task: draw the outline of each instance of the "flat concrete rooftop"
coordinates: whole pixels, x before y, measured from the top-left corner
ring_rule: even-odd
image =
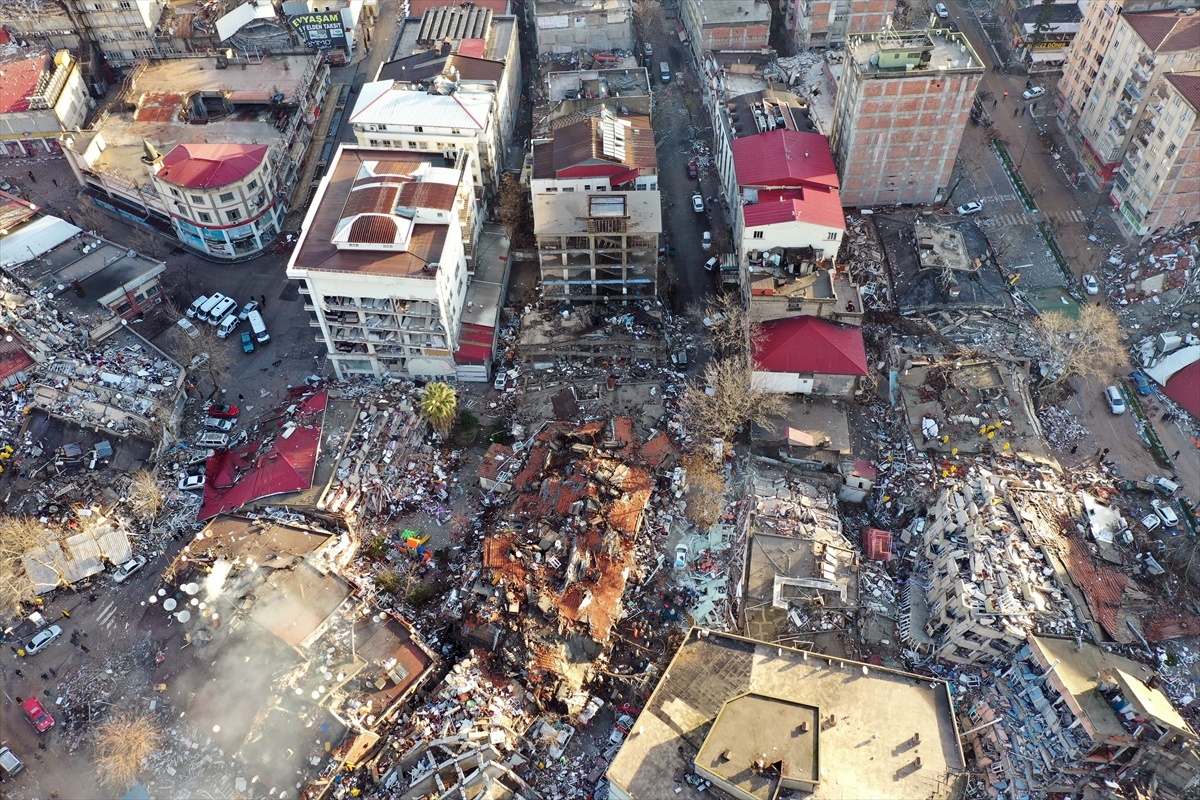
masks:
[[[819,720],[819,787],[808,797],[834,800],[937,797],[964,774],[964,762],[947,683],[847,660],[834,659],[740,637],[694,628],[688,634],[606,774],[617,789],[638,800],[662,800],[676,796],[677,780],[696,758],[711,753],[706,744],[717,717],[728,701],[748,693],[816,709]],[[743,720],[728,733],[718,729],[719,740],[736,754],[758,738],[759,718],[743,716],[739,710],[733,717]],[[781,725],[811,721],[806,710],[782,717]],[[735,745],[737,730],[748,744]]]
[[[849,38],[846,47],[846,58],[854,61],[859,72],[880,77],[899,77],[932,71],[972,71],[981,72],[985,69],[981,60],[964,34],[941,30],[931,29],[927,31],[896,31],[892,37],[885,37],[880,34],[870,34]],[[921,47],[923,43],[931,48],[931,57],[928,63],[922,67],[913,70],[881,68],[879,63],[871,63],[871,56],[879,55],[882,62],[887,64],[886,53],[897,50],[904,51]]]
[[[697,766],[723,779],[746,795],[761,800],[775,800],[781,777],[815,780],[818,770],[820,723],[818,708],[757,694],[747,694],[726,702],[695,760]]]

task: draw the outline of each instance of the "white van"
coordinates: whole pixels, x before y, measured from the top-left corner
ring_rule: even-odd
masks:
[[[204,306],[208,303],[209,299],[206,295],[201,295],[195,299],[191,305],[186,311],[186,315],[188,319],[196,318]]]
[[[226,448],[229,438],[226,433],[206,432],[199,437],[195,444],[202,448]]]
[[[227,298],[220,293],[216,293],[207,299],[197,312],[196,318],[203,321],[209,321],[211,311]]]
[[[247,320],[250,324],[256,340],[258,344],[264,344],[270,341],[270,337],[260,312],[256,309],[248,315]]]
[[[217,331],[219,338],[227,338],[240,323],[240,321],[236,314],[227,314],[222,321]]]
[[[209,313],[208,320],[212,325],[219,325],[224,319],[228,315],[233,312],[236,317],[237,301],[230,297],[224,297],[219,304],[214,307]]]

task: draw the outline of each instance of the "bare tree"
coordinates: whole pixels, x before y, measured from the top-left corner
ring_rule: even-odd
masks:
[[[94,759],[100,783],[125,792],[135,781],[145,762],[154,751],[161,740],[162,733],[148,714],[140,713],[120,713],[98,727],[95,739],[95,755]]]
[[[159,481],[152,472],[143,469],[135,473],[128,488],[128,502],[135,517],[144,522],[153,522],[163,507],[165,500],[165,494]]]
[[[96,205],[93,201],[81,195],[73,211],[73,217],[76,225],[86,230],[99,232],[104,230],[107,225],[112,219]]]
[[[707,364],[703,374],[688,381],[682,407],[683,419],[688,428],[707,438],[730,439],[738,428],[749,423],[756,424],[768,430],[774,430],[772,418],[786,413],[787,405],[784,395],[756,388],[752,379],[752,359],[747,356],[730,356],[714,359]]]
[[[1102,306],[1084,305],[1078,317],[1059,312],[1044,313],[1029,326],[1028,341],[1042,370],[1041,387],[1050,387],[1075,377],[1086,379],[1107,377],[1113,369],[1125,361],[1127,356],[1121,342],[1121,332],[1118,319],[1114,313]]]
[[[727,486],[725,475],[719,464],[714,457],[711,447],[702,447],[697,452],[683,458],[681,465],[686,469],[687,483],[686,512],[689,519],[700,529],[706,530],[719,521],[723,507],[723,499]]]
[[[534,221],[530,187],[522,183],[519,178],[511,173],[505,173],[501,180],[497,212],[505,227],[506,234],[512,247],[520,249],[532,247],[535,243],[534,234]]]
[[[142,228],[134,228],[128,238],[128,246],[140,253],[152,258],[160,258],[165,244],[161,238]]]
[[[5,616],[17,612],[20,603],[33,600],[36,596],[35,586],[26,573],[23,558],[32,551],[43,545],[51,538],[46,528],[36,518],[27,516],[0,516],[0,614]]]
[[[173,327],[171,335],[174,356],[191,372],[207,374],[213,385],[213,389],[209,396],[215,395],[229,378],[234,361],[230,351],[229,341],[219,337],[214,327],[204,323],[195,324],[195,336],[190,335],[177,325]],[[171,300],[165,300],[162,306],[164,313],[173,320],[185,316]]]
[[[701,308],[699,314],[714,355],[742,357],[749,354],[762,343],[766,335],[763,326],[756,322],[751,322],[748,311],[737,292],[726,292],[710,296]]]

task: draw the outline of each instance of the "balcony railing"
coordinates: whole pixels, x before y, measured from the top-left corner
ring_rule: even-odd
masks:
[[[1125,85],[1124,89],[1126,94],[1139,102],[1142,100],[1144,95],[1142,89],[1137,86],[1131,79]]]

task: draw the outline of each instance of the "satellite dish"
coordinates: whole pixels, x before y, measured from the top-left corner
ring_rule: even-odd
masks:
[[[175,599],[169,598],[163,602],[163,609],[169,612],[175,609],[177,604]]]
[[[191,616],[190,611],[186,610],[179,611],[176,616],[177,620],[182,623],[185,623],[190,620]]]

